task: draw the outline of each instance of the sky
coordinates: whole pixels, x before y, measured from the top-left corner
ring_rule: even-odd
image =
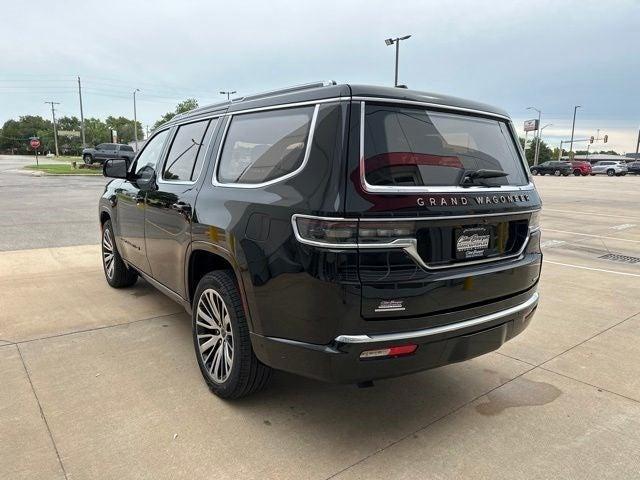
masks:
[[[57,101],[57,116],[79,116],[77,76],[82,78],[85,117],[133,116],[132,90],[139,88],[137,108],[139,121],[148,126],[186,97],[194,97],[203,105],[221,100],[220,90],[236,90],[238,96],[312,81],[332,79],[342,83],[393,85],[395,47],[386,46],[383,39],[411,34],[411,38],[400,45],[400,82],[416,90],[452,95],[496,105],[508,111],[521,135],[523,121],[538,115],[526,107],[541,108],[544,138],[552,147],[570,136],[573,105],[581,105],[576,120],[576,138],[608,134],[610,143],[592,145],[597,150],[635,151],[640,119],[640,0],[522,1],[401,1],[332,1],[311,2],[282,0],[221,2],[217,1],[75,1],[31,0],[27,3],[1,0],[2,24],[0,31],[0,124],[8,119],[30,114],[51,117],[50,107],[44,101]]]

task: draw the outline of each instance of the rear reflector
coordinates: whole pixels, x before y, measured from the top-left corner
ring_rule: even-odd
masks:
[[[409,355],[416,351],[418,345],[412,344],[408,345],[396,346],[380,349],[363,351],[360,355],[360,359],[380,358],[385,357],[397,357]]]

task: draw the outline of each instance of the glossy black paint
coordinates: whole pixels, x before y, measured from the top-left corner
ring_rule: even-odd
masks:
[[[505,116],[501,110],[474,102],[393,88],[338,85],[202,108],[171,120],[165,127],[172,129],[167,145],[179,123],[202,118],[221,117],[207,141],[207,155],[202,172],[194,183],[155,182],[141,187],[133,178],[110,181],[100,202],[101,220],[109,216],[113,221],[117,245],[125,261],[155,281],[160,288],[189,309],[199,272],[208,266],[233,269],[248,313],[254,349],[261,361],[281,369],[331,381],[357,381],[408,373],[471,357],[495,348],[522,330],[530,319],[529,312],[495,323],[496,330],[476,342],[469,334],[424,340],[417,354],[409,358],[363,363],[357,359],[363,346],[335,344],[337,335],[405,332],[462,321],[518,305],[536,290],[542,260],[538,232],[534,232],[520,257],[496,262],[430,271],[420,267],[404,250],[345,250],[320,248],[300,243],[294,236],[291,221],[292,214],[362,218],[422,218],[467,215],[479,217],[454,221],[455,226],[481,222],[486,214],[502,214],[505,221],[523,218],[542,204],[534,188],[512,201],[491,200],[493,193],[465,192],[434,194],[370,194],[359,183],[359,102],[351,100],[352,96],[428,102],[444,110],[450,107],[478,110]],[[301,172],[285,181],[258,188],[213,185],[215,163],[230,114],[251,109],[318,101],[320,106],[309,161]],[[407,309],[401,314],[375,313],[380,301],[403,298]]]

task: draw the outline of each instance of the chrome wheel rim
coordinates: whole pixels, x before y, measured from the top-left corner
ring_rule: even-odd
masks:
[[[103,235],[102,246],[103,261],[105,272],[108,278],[111,279],[113,278],[115,265],[114,252],[114,247],[112,237],[109,229],[104,229]]]
[[[198,300],[196,311],[196,333],[198,353],[204,367],[213,381],[217,383],[222,383],[227,380],[231,372],[234,352],[233,335],[229,313],[225,303],[220,295],[214,289],[205,289]]]

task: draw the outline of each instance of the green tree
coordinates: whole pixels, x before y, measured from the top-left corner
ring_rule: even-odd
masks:
[[[77,117],[74,116],[70,117],[62,117],[57,120],[58,140],[60,152],[63,154],[70,154],[79,155],[82,149],[81,128],[80,121]],[[65,133],[68,132],[77,132],[77,135],[70,135]]]
[[[192,98],[188,98],[178,104],[173,112],[168,112],[163,115],[153,126],[154,130],[163,124],[167,122],[177,115],[183,113],[187,112],[194,109],[198,107],[198,103],[196,99]]]
[[[540,143],[538,163],[541,163],[552,160],[558,157],[554,157],[554,153],[544,141],[541,141]],[[533,165],[534,161],[536,145],[535,137],[529,144],[526,153],[526,158],[529,165]],[[519,137],[520,145],[524,147],[524,138]]]
[[[85,135],[87,146],[95,146],[100,143],[110,142],[111,138],[109,128],[104,121],[96,118],[85,118]]]
[[[54,150],[53,134],[53,125],[51,121],[47,120],[40,116],[27,115],[19,117],[18,120],[7,120],[0,131],[0,150],[23,154],[32,152],[29,146],[29,138],[35,136],[40,138],[42,146],[40,150],[45,151]]]
[[[118,117],[108,116],[105,122],[107,127],[117,132],[118,139],[118,143],[127,143],[131,142],[135,139],[134,132],[134,124],[133,120],[122,116]],[[143,139],[143,131],[141,122],[137,122],[138,137],[139,141]]]

